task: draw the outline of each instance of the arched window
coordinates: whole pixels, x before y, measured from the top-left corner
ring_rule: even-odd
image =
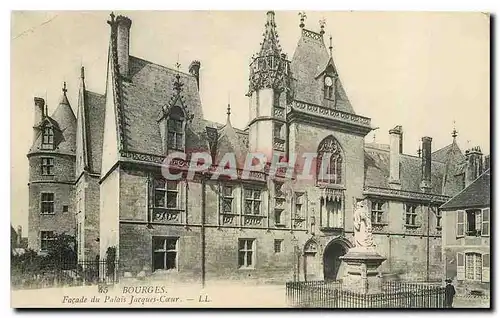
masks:
[[[172,150],[184,151],[185,147],[185,117],[184,113],[181,108],[176,106],[172,108],[169,114],[168,121],[168,148]]]
[[[54,147],[54,135],[53,128],[51,127],[45,127],[43,128],[42,139],[42,149],[53,149]]]
[[[323,140],[320,144],[318,148],[317,167],[317,181],[321,183],[340,184],[342,183],[342,151],[340,145],[334,137],[330,136]]]

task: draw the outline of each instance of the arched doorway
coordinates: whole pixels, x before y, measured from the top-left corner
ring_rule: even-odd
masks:
[[[341,264],[342,264],[340,257],[346,254],[348,247],[347,243],[341,240],[334,240],[329,243],[325,249],[323,257],[323,261],[324,281],[331,281],[341,279],[343,272]]]
[[[304,249],[304,280],[309,281],[321,280],[321,266],[319,253],[318,248],[318,243],[313,239],[311,239],[305,244]]]

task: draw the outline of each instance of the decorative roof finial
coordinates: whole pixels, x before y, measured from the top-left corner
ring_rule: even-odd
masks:
[[[421,147],[419,146],[418,150],[417,151],[418,157],[421,157],[422,151]]]
[[[455,125],[455,121],[453,121],[453,128],[452,135],[454,142],[458,134],[458,130],[457,132]]]
[[[267,23],[274,24],[275,24],[274,17],[275,14],[274,11],[268,11],[267,14]]]
[[[112,25],[115,21],[115,16],[113,12],[111,12],[110,17],[111,18],[108,22],[108,24]]]
[[[299,12],[298,14],[300,17],[300,22],[299,26],[300,28],[304,28],[305,25],[304,22],[307,17],[305,12]]]
[[[228,98],[227,113],[226,111],[227,117],[227,122],[230,123],[231,108],[230,103],[230,93],[228,93]]]
[[[332,57],[332,52],[333,46],[332,41],[332,37],[331,34],[329,38],[330,44],[329,49],[330,53],[330,57]]]
[[[66,84],[66,82],[63,82],[63,86],[62,90],[64,95],[66,95],[67,91]]]
[[[323,19],[319,20],[320,27],[321,29],[320,34],[323,35],[325,33],[324,28],[326,24],[326,20],[325,18],[321,18]]]
[[[177,91],[178,95],[180,93],[182,89],[183,83],[181,83],[180,78],[180,66],[181,66],[179,62],[177,61],[175,65],[177,70],[175,77],[176,78],[174,82],[174,90]]]

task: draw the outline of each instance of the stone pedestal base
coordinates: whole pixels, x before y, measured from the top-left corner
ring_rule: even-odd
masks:
[[[381,292],[381,279],[378,268],[386,259],[377,253],[374,248],[362,248],[356,247],[349,250],[348,253],[339,258],[347,265],[347,270],[342,282],[342,289],[350,291],[365,294],[377,293]]]

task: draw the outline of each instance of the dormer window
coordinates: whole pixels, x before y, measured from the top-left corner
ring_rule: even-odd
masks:
[[[45,127],[43,128],[42,141],[42,149],[54,149],[54,135],[53,128],[51,127]]]
[[[333,100],[335,99],[334,92],[335,94],[334,89],[335,79],[331,76],[326,75],[324,79],[324,98],[326,99]]]
[[[180,151],[184,151],[185,147],[185,118],[184,113],[180,107],[173,107],[169,115],[168,120],[168,149]]]

